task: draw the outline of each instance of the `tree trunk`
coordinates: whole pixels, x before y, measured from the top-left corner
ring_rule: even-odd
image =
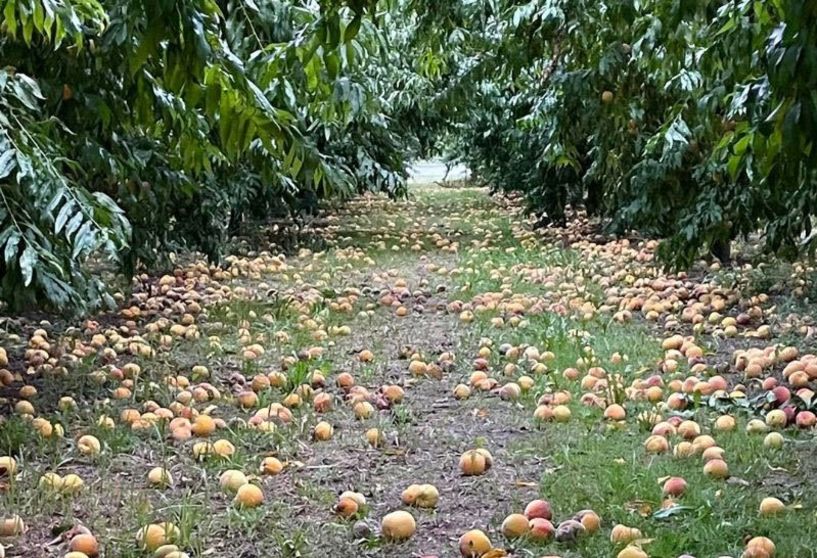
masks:
[[[731,262],[731,243],[729,240],[719,239],[714,241],[711,248],[711,252],[720,262],[725,264]]]

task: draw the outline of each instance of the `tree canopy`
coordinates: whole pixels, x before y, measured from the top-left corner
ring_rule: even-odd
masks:
[[[0,0],[0,72],[0,291],[13,309],[37,304],[84,312],[106,300],[106,288],[85,262],[90,255],[108,257],[126,274],[161,263],[176,249],[199,249],[218,262],[231,232],[245,220],[313,212],[321,200],[371,191],[403,196],[408,161],[437,152],[467,164],[478,178],[496,190],[520,192],[543,222],[563,222],[566,208],[582,206],[617,232],[635,230],[664,239],[662,250],[666,262],[679,266],[734,238],[760,231],[767,250],[792,258],[816,251],[812,223],[817,201],[817,5],[807,0],[723,1],[634,0],[619,2],[568,0],[359,0],[318,2],[307,0]]]

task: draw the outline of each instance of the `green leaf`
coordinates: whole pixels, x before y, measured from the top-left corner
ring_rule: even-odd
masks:
[[[37,252],[31,244],[27,244],[19,260],[19,264],[23,280],[24,286],[28,287],[32,282],[34,271],[34,267],[38,260]]]
[[[6,25],[8,34],[13,37],[16,35],[17,26],[16,11],[16,0],[7,0],[3,13],[4,17],[4,22]]]
[[[343,40],[347,43],[353,39],[357,36],[359,32],[361,27],[362,19],[360,13],[351,20],[344,31]]]
[[[16,166],[16,157],[15,159],[16,151],[11,148],[0,154],[0,179],[3,179],[10,175]]]
[[[68,202],[64,204],[57,215],[55,221],[54,230],[55,234],[60,234],[68,220],[75,208],[75,204],[73,200],[69,200]]]
[[[13,262],[17,255],[19,245],[22,237],[18,231],[13,231],[8,237],[8,239],[5,244],[4,255],[4,259],[7,265],[9,265]]]

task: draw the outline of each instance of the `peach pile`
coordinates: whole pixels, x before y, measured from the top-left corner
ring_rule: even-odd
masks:
[[[24,432],[0,457],[0,554],[23,555],[46,544],[54,509],[71,511],[51,553],[69,558],[93,558],[121,550],[164,558],[182,558],[215,545],[215,537],[271,537],[270,515],[287,512],[309,530],[308,543],[326,548],[340,540],[403,546],[393,552],[422,556],[433,543],[465,558],[496,558],[605,545],[607,556],[645,558],[662,527],[644,512],[635,527],[619,524],[632,509],[607,511],[607,502],[581,502],[603,512],[562,510],[564,495],[543,487],[551,501],[532,498],[542,471],[524,480],[512,453],[516,437],[527,433],[548,444],[534,456],[542,464],[582,436],[633,441],[627,455],[609,455],[611,468],[632,459],[650,481],[643,489],[661,510],[682,509],[704,491],[711,491],[713,509],[740,486],[748,470],[734,440],[749,440],[760,457],[785,455],[813,439],[817,422],[817,362],[812,315],[783,311],[775,296],[750,288],[747,264],[726,274],[716,265],[698,264],[687,272],[667,273],[655,263],[658,241],[598,238],[586,216],[565,227],[534,231],[517,203],[505,198],[493,202],[441,216],[413,200],[390,204],[368,195],[325,217],[325,227],[306,230],[323,249],[301,247],[289,254],[245,243],[220,266],[180,256],[174,270],[160,277],[136,276],[130,294],[116,293],[118,311],[65,326],[24,320],[0,334],[0,428]],[[788,519],[802,504],[782,490],[751,501],[752,519],[764,526]],[[770,558],[781,551],[761,532],[723,543],[745,558]],[[189,500],[205,507],[207,526],[190,525],[180,510]],[[803,297],[810,266],[795,263],[789,281]],[[477,493],[480,507],[459,502]]]

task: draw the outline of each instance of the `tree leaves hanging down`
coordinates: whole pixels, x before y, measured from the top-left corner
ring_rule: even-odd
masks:
[[[410,131],[390,115],[401,110],[392,99],[392,85],[382,74],[384,30],[373,24],[377,1],[181,0],[0,0],[0,57],[7,66],[0,75],[0,180],[4,197],[0,209],[0,237],[3,241],[2,298],[16,308],[40,303],[67,310],[85,311],[103,302],[101,285],[85,264],[89,255],[111,257],[126,274],[146,266],[166,265],[169,253],[181,249],[201,250],[216,261],[223,254],[230,232],[247,219],[283,215],[295,217],[314,210],[321,199],[367,190],[403,193],[406,162],[416,145]]]
[[[817,105],[814,100],[817,58],[817,4],[808,0],[717,2],[606,2],[543,0],[520,2],[497,0],[436,3],[429,0],[410,0],[411,8],[422,15],[414,45],[428,75],[445,89],[432,111],[449,122],[447,147],[496,188],[523,192],[532,210],[559,221],[567,204],[583,203],[591,214],[602,215],[611,228],[620,232],[634,229],[665,238],[661,251],[666,262],[680,266],[738,236],[761,232],[767,249],[789,257],[816,252],[817,240],[811,229],[817,206]]]
[[[36,80],[12,67],[0,68],[0,255],[0,289],[13,308],[43,302],[58,307],[83,307],[84,300],[101,300],[107,296],[104,285],[83,267],[83,262],[92,252],[114,256],[127,245],[130,229],[122,211],[111,198],[101,192],[92,192],[81,184],[82,171],[66,156],[59,139],[71,137],[58,120],[46,118],[42,109],[46,99]],[[80,13],[64,6],[55,12],[51,3],[37,4],[33,12],[22,10],[15,2],[7,2],[3,8],[7,33],[20,34],[27,45],[35,40],[35,32],[58,45],[71,38],[74,49],[82,48],[81,27],[86,26],[102,26],[105,15],[95,2],[84,2]]]

